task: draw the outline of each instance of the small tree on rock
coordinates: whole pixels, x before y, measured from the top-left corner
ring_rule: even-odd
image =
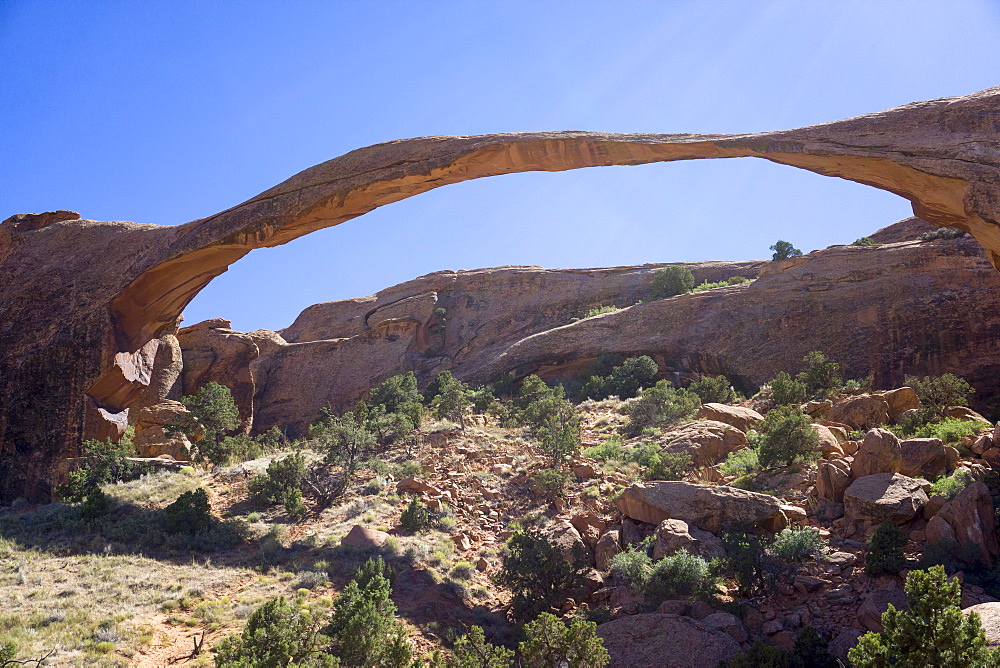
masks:
[[[653,301],[691,292],[695,284],[694,276],[688,267],[680,265],[673,265],[656,270],[650,285],[650,296]]]
[[[962,378],[948,372],[940,376],[934,377],[925,376],[921,378],[914,376],[905,376],[904,383],[915,391],[921,403],[922,408],[930,411],[934,417],[944,419],[947,415],[947,409],[956,406],[967,406],[970,397],[974,394],[974,389]]]
[[[819,441],[817,432],[812,428],[810,419],[795,406],[783,406],[768,412],[762,427],[766,432],[761,442],[758,455],[761,467],[769,468],[782,464],[789,466],[797,459],[812,455]]]
[[[776,261],[783,260],[802,255],[802,251],[796,248],[789,242],[783,240],[779,240],[769,248],[773,253],[772,259]]]
[[[229,388],[213,381],[202,386],[196,395],[184,396],[181,401],[190,412],[179,416],[163,427],[168,434],[184,433],[196,446],[195,459],[202,462],[206,461],[216,465],[225,463],[229,456],[228,450],[223,444],[225,433],[237,428],[240,424],[238,411]]]

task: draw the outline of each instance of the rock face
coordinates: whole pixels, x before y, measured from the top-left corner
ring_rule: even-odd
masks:
[[[700,668],[704,666],[716,666],[719,662],[733,659],[741,650],[739,643],[728,634],[687,617],[674,614],[647,613],[624,617],[598,626],[597,635],[601,638],[611,657],[609,668]]]
[[[845,515],[852,520],[866,520],[875,525],[887,520],[898,525],[911,521],[929,500],[919,481],[896,473],[881,473],[856,479],[847,489],[844,494]]]
[[[1000,554],[1000,547],[994,522],[992,498],[988,487],[980,482],[975,482],[961,492],[952,500],[944,504],[941,508],[928,522],[925,533],[929,544],[942,540],[956,541],[962,548],[976,548],[986,566],[992,566]]]
[[[988,602],[971,606],[963,609],[963,613],[968,614],[973,611],[979,616],[984,630],[989,648],[994,649],[1000,646],[1000,603],[994,602]]]
[[[64,212],[9,218],[0,227],[0,384],[0,499],[50,497],[49,473],[56,460],[77,454],[80,437],[118,437],[127,425],[127,411],[149,384],[160,336],[205,285],[253,249],[279,245],[313,231],[338,224],[395,201],[448,184],[505,173],[647,163],[696,158],[757,157],[885,189],[911,200],[915,214],[936,225],[956,225],[971,232],[987,251],[992,262],[1000,261],[1000,200],[996,126],[1000,110],[1000,87],[965,96],[917,103],[842,121],[778,132],[738,135],[619,135],[581,132],[528,133],[401,140],[361,149],[307,170],[250,200],[218,214],[177,226],[77,220]],[[468,377],[489,376],[543,359],[530,344],[514,352],[507,351]],[[852,321],[879,327],[894,347],[910,345],[902,330],[924,341],[935,334],[880,323],[877,304]],[[813,285],[821,289],[823,272],[817,263],[804,272],[797,261],[776,264],[767,276],[795,282],[809,273]],[[960,353],[964,348],[953,332],[988,330],[977,314],[962,313],[964,328],[947,328],[949,349]],[[716,301],[719,295],[700,293],[683,301],[673,316],[690,319],[699,306]],[[775,338],[767,327],[740,344],[748,356],[764,341],[796,340],[794,331]],[[845,358],[819,341],[812,344],[844,362],[848,372],[862,361],[857,354]],[[656,349],[647,336],[622,339],[636,350]],[[899,370],[880,362],[869,364],[877,379]],[[838,334],[848,334],[852,326],[827,313],[824,322],[838,321]],[[958,288],[968,279],[952,269],[948,283]],[[772,280],[754,289],[762,306]],[[647,316],[663,315],[662,305],[638,309]],[[680,351],[676,341],[661,350],[671,358]],[[616,318],[594,318],[602,327],[617,326]],[[928,295],[946,291],[943,285],[924,285]],[[876,360],[881,346],[871,346],[862,353]],[[711,357],[691,362],[708,368]],[[938,315],[941,301],[930,307]]]
[[[657,525],[668,519],[679,519],[714,534],[727,525],[763,526],[771,531],[783,529],[786,523],[779,500],[768,495],[742,490],[727,486],[715,486],[675,481],[633,485],[625,490],[615,502],[622,514],[632,519]]]

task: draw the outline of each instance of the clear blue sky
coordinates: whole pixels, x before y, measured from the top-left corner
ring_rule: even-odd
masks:
[[[315,164],[368,144],[412,136],[554,130],[727,133],[787,128],[844,118],[917,100],[970,93],[1000,83],[1000,3],[995,0],[812,2],[447,1],[62,1],[0,0],[0,219],[15,213],[68,208],[89,218],[175,225],[223,210]],[[512,175],[449,186],[393,205],[279,248],[255,251],[207,287],[186,310],[187,325],[209,317],[229,317],[239,329],[287,327],[301,309],[313,303],[367,294],[430,271],[516,264],[570,267],[695,260],[764,258],[779,237],[807,251],[855,239],[910,214],[908,203],[888,193],[758,160],[742,159]]]

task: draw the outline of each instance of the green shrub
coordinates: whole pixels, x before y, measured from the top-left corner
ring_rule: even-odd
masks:
[[[417,533],[428,527],[431,519],[430,514],[426,507],[421,504],[415,496],[401,514],[400,519],[400,523],[403,528],[412,533]]]
[[[80,518],[87,522],[92,522],[109,514],[111,509],[111,499],[104,493],[99,486],[90,491],[80,509]]]
[[[67,503],[83,502],[92,491],[104,485],[135,480],[151,470],[148,466],[140,465],[127,459],[134,454],[134,444],[127,435],[115,444],[110,438],[103,441],[91,440],[84,441],[81,447],[82,455],[89,459],[82,468],[70,472],[67,482],[56,490],[56,496]]]
[[[772,260],[776,261],[802,255],[802,251],[796,248],[790,243],[790,242],[779,240],[769,248],[773,251]]]
[[[602,387],[606,395],[616,395],[623,399],[632,398],[638,393],[639,389],[652,385],[659,371],[656,363],[651,357],[645,355],[627,359],[619,365],[614,367]]]
[[[805,384],[807,392],[815,396],[824,396],[841,386],[842,380],[839,363],[827,360],[826,356],[820,351],[812,351],[803,356],[803,361],[806,365],[807,369],[797,375],[797,380]]]
[[[565,623],[550,613],[541,613],[536,620],[526,625],[524,631],[528,639],[518,645],[524,665],[542,668],[556,668],[564,666],[575,668],[602,668],[610,662],[610,656],[603,644],[602,639],[596,635],[596,624],[580,619]]]
[[[932,494],[943,496],[949,500],[951,500],[972,483],[972,481],[967,471],[957,471],[951,476],[942,476],[933,483],[931,489]]]
[[[737,401],[737,395],[728,378],[722,375],[716,376],[711,376],[703,375],[697,380],[689,384],[687,389],[691,392],[697,395],[700,399],[701,403],[720,403],[725,404]]]
[[[675,481],[684,479],[693,466],[693,461],[691,455],[687,453],[680,453],[660,452],[654,455],[643,473],[643,477],[647,480]]]
[[[807,626],[797,635],[792,651],[769,645],[761,641],[755,641],[747,651],[736,656],[733,660],[721,662],[718,668],[837,668],[842,665],[828,650],[828,644],[812,626]]]
[[[465,431],[465,414],[471,406],[473,393],[467,384],[453,377],[450,371],[446,370],[439,373],[436,379],[439,393],[434,398],[431,403],[432,408],[436,417],[458,421],[462,430]]]
[[[295,453],[279,459],[273,460],[269,465],[265,474],[253,477],[248,484],[249,498],[254,505],[263,508],[282,503],[287,513],[293,517],[303,515],[307,510],[302,499],[301,486],[307,473],[304,456],[300,453]]]
[[[587,566],[584,551],[577,546],[572,555],[565,554],[562,549],[534,530],[518,530],[508,541],[502,559],[502,565],[494,580],[499,585],[507,588],[512,592],[511,611],[515,619],[521,621],[534,618],[539,614],[561,605],[579,583],[581,571]]]
[[[737,582],[739,595],[747,597],[771,591],[779,580],[788,572],[788,567],[784,562],[768,553],[766,544],[757,536],[745,530],[737,528],[724,528],[719,535],[727,555],[722,565],[723,570]]]
[[[542,469],[531,477],[531,487],[548,500],[552,501],[563,496],[567,484],[570,480],[571,474],[562,472],[555,469]]]
[[[342,666],[404,666],[410,663],[412,652],[403,625],[395,619],[396,607],[390,598],[392,591],[392,571],[379,556],[365,562],[335,601],[329,624],[322,632],[331,638],[332,653],[340,659]]]
[[[875,244],[874,240],[870,237],[863,237],[854,241],[851,245],[856,246],[864,247],[871,246]]]
[[[202,386],[196,395],[184,396],[181,400],[189,412],[175,418],[163,427],[168,434],[183,433],[195,444],[194,458],[196,461],[207,462],[217,465],[225,464],[232,454],[225,442],[224,434],[235,429],[240,425],[239,413],[229,388],[213,381]]]
[[[950,373],[935,377],[925,376],[921,378],[914,376],[905,376],[904,383],[915,391],[923,407],[932,410],[936,416],[942,419],[947,417],[947,408],[957,406],[967,406],[969,399],[974,393],[974,389],[962,378]]]
[[[825,543],[816,529],[808,528],[786,528],[776,537],[770,548],[771,554],[787,562],[802,562],[820,555],[825,547]]]
[[[766,432],[761,441],[758,457],[761,467],[771,468],[784,463],[789,466],[797,460],[814,456],[819,441],[817,432],[811,426],[811,419],[794,406],[782,406],[769,411],[761,428]]]
[[[565,392],[562,386],[550,388],[536,376],[529,376],[522,387],[521,394],[516,401],[518,423],[527,426],[533,436],[538,439],[541,448],[550,458],[554,466],[560,466],[567,457],[579,452],[580,444],[580,420],[574,405],[565,399]]]
[[[580,319],[585,319],[601,315],[618,311],[620,308],[614,305],[602,305],[588,310]]]
[[[950,418],[937,422],[926,424],[912,432],[912,438],[940,438],[945,445],[952,445],[960,443],[964,438],[975,435],[985,428],[984,423],[972,420],[964,421]]]
[[[892,665],[905,666],[937,666],[951,668],[961,668],[975,666],[994,666],[1000,663],[1000,651],[990,650],[978,614],[962,615],[961,584],[956,580],[949,581],[943,567],[935,566],[926,571],[914,570],[907,576],[905,591],[910,598],[909,611],[896,610],[892,605],[882,614],[883,633],[870,632],[861,637],[856,647],[849,650],[848,657],[858,668],[873,668]]]
[[[805,383],[799,381],[794,379],[786,372],[779,372],[777,375],[769,384],[771,391],[771,397],[778,406],[794,404],[796,405],[800,404],[806,400],[808,396],[808,391]]]
[[[690,292],[695,284],[694,276],[688,267],[680,265],[673,265],[655,270],[650,286],[650,300],[658,300]]]
[[[725,287],[750,282],[754,279],[752,279],[740,276],[736,276],[717,282],[711,282],[705,281],[693,288],[691,292],[699,292],[713,289],[721,287]]]
[[[338,417],[324,410],[320,418],[310,427],[310,436],[316,450],[323,453],[327,463],[339,469],[339,477],[331,481],[321,490],[313,490],[319,497],[320,505],[324,507],[344,494],[351,484],[365,456],[376,444],[376,437],[351,413]]]
[[[455,643],[451,660],[447,664],[449,668],[511,668],[514,664],[514,652],[501,646],[487,642],[482,628],[478,626],[472,626],[468,633],[458,639]]]
[[[164,531],[169,534],[174,534],[183,532],[193,535],[209,528],[213,522],[206,490],[202,487],[196,490],[184,492],[172,503],[163,508],[164,526]]]
[[[713,574],[708,562],[703,558],[690,554],[686,549],[682,548],[674,554],[664,557],[653,564],[643,590],[648,600],[654,604],[658,604],[664,600],[691,597],[706,599],[712,598],[718,591],[719,578]]]
[[[611,460],[622,461],[624,457],[621,438],[615,434],[600,443],[599,445],[588,448],[583,451],[584,456],[600,461],[606,461]]]
[[[902,549],[906,544],[908,539],[904,531],[887,521],[877,528],[870,539],[868,552],[866,556],[865,573],[870,577],[886,574],[896,574],[905,566],[906,561]]]
[[[629,419],[624,431],[630,436],[638,435],[647,427],[670,426],[682,420],[692,418],[701,404],[700,397],[685,389],[676,390],[665,380],[660,380],[655,386],[645,389],[638,399],[625,405],[622,411]]]
[[[281,596],[268,601],[252,613],[241,635],[225,637],[216,647],[215,665],[221,668],[251,668],[269,666],[333,667],[340,665],[337,658],[323,651],[331,639],[318,631],[321,625],[312,609],[301,602],[289,603]]]
[[[932,566],[941,565],[945,567],[948,572],[964,571],[968,577],[970,584],[990,584],[982,580],[993,581],[998,573],[993,573],[983,568],[983,555],[980,546],[973,544],[959,544],[956,540],[948,539],[943,539],[926,544],[917,564],[917,568],[926,569]]]
[[[613,556],[610,562],[610,570],[616,579],[630,586],[637,591],[642,591],[645,587],[652,570],[652,560],[645,550],[629,547]]]
[[[964,237],[968,234],[966,232],[957,228],[949,227],[938,227],[937,229],[926,232],[920,236],[922,240],[947,240]]]
[[[729,453],[725,461],[719,465],[720,472],[727,476],[737,476],[754,475],[760,471],[760,465],[758,455],[758,451],[754,448],[744,448]]]

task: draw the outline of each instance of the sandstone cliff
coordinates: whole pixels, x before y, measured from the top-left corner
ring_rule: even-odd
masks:
[[[475,178],[524,171],[555,171],[601,165],[627,165],[702,158],[757,157],[885,189],[911,200],[915,214],[934,224],[956,226],[971,232],[987,250],[994,265],[1000,257],[1000,141],[1000,87],[965,96],[920,102],[851,119],[786,131],[739,135],[672,135],[563,132],[424,138],[396,141],[357,150],[305,171],[242,204],[215,215],[175,227],[120,222],[76,220],[71,213],[14,216],[0,224],[0,474],[0,498],[48,498],[52,463],[76,452],[81,438],[115,436],[127,425],[127,411],[148,386],[161,336],[204,285],[254,248],[279,245],[310,232],[338,224],[389,203],[445,185]]]

